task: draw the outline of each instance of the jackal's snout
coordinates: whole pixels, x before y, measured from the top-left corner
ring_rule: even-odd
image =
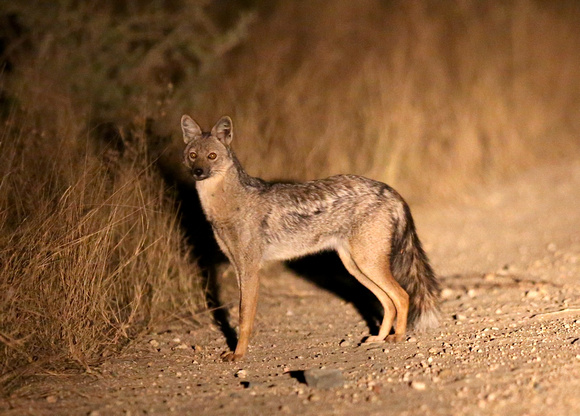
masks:
[[[208,178],[209,175],[207,171],[201,168],[197,167],[196,167],[192,169],[192,175],[194,179],[194,180],[199,181]]]

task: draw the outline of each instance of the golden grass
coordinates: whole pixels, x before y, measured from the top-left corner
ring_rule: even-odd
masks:
[[[176,315],[193,317],[203,306],[203,294],[196,267],[189,261],[173,203],[161,179],[151,167],[142,130],[135,131],[131,141],[132,155],[120,157],[113,171],[104,165],[85,137],[43,133],[31,127],[30,115],[14,115],[9,118],[0,142],[2,161],[0,172],[0,260],[0,356],[3,381],[8,381],[23,371],[39,371],[62,368],[74,364],[86,367],[100,362],[103,356],[117,350],[150,325]]]
[[[413,200],[425,200],[443,196],[456,196],[474,185],[562,155],[578,154],[580,125],[574,110],[580,107],[580,53],[580,9],[575,2],[550,3],[535,1],[496,2],[462,1],[340,1],[280,2],[250,28],[250,39],[228,58],[224,71],[219,73],[196,111],[204,123],[211,123],[223,113],[233,114],[238,133],[237,150],[250,172],[271,178],[303,179],[347,172],[367,175],[393,184]]]

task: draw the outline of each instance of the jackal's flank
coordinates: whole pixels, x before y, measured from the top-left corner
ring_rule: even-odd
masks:
[[[204,132],[192,118],[184,114],[181,123],[185,143],[184,162],[194,179],[204,213],[211,224],[218,244],[230,261],[235,271],[240,291],[240,332],[236,349],[223,357],[227,360],[240,359],[246,352],[255,316],[258,294],[258,272],[263,262],[269,260],[286,260],[325,250],[335,250],[349,272],[378,298],[384,309],[384,315],[378,335],[368,337],[366,342],[397,341],[403,340],[408,323],[420,330],[437,325],[439,285],[419,240],[408,205],[394,189],[383,183],[355,175],[338,175],[325,179],[293,184],[270,183],[246,174],[232,150],[233,125],[229,116],[222,117],[209,132]]]

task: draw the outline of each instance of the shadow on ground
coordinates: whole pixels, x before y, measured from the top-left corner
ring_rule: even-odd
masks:
[[[315,284],[319,287],[333,293],[347,302],[352,303],[365,320],[371,334],[377,333],[379,329],[383,314],[382,306],[376,297],[353,277],[345,268],[336,253],[332,252],[326,252],[306,257],[300,259],[287,262],[288,267],[299,275]]]

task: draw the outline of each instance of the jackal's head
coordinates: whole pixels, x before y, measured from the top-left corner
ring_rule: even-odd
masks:
[[[211,130],[211,132],[203,132],[199,126],[192,118],[187,115],[183,115],[181,121],[184,141],[186,145],[184,152],[184,163],[191,172],[194,180],[198,181],[224,174],[233,164],[230,146],[233,136],[232,120],[227,116],[222,117]]]

